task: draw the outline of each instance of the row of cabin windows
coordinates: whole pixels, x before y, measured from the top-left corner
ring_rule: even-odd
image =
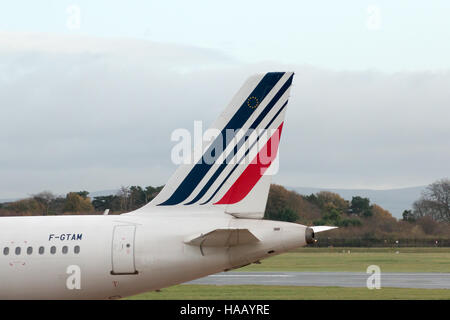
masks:
[[[42,256],[45,252],[45,247],[41,245],[38,249],[38,253]],[[22,247],[16,247],[14,251],[15,255],[20,255],[22,251]],[[9,255],[10,251],[10,247],[4,247],[3,252],[4,256]],[[56,254],[57,249],[55,245],[50,247],[50,252],[52,255]],[[76,255],[80,253],[80,246],[76,245],[78,246],[74,246],[73,251]],[[69,250],[68,246],[63,246],[61,252],[64,254],[68,254]],[[33,252],[33,247],[29,246],[26,250],[27,255],[31,255]]]

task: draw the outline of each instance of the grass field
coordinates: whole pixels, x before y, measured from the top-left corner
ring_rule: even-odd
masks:
[[[450,273],[450,248],[301,248],[301,249],[264,260],[259,265],[255,264],[236,270],[244,272],[249,271],[348,271],[365,272],[368,266],[374,264],[380,266],[382,272],[442,272]],[[377,290],[370,290],[366,288],[318,287],[272,286],[240,285],[220,286],[208,285],[180,285],[164,289],[160,292],[151,292],[135,296],[129,299],[169,299],[182,300],[197,299],[201,300],[214,299],[231,299],[256,300],[266,299],[270,300],[285,299],[337,299],[341,300],[376,299],[450,299],[450,290],[442,289],[419,289],[385,288]]]
[[[151,300],[259,300],[362,300],[376,300],[383,299],[390,300],[394,299],[401,300],[417,300],[450,299],[450,290],[440,289],[412,289],[386,288],[370,290],[366,288],[317,287],[270,286],[265,286],[243,285],[237,286],[233,285],[227,286],[201,285],[180,285],[164,289],[160,292],[152,292],[141,294],[128,299]]]
[[[382,272],[440,272],[450,273],[450,248],[350,248],[301,248],[301,249],[263,260],[261,264],[255,264],[236,270],[237,271],[345,271],[365,272],[369,265],[378,265]]]

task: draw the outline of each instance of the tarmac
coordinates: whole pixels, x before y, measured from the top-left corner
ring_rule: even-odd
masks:
[[[367,287],[368,278],[373,275],[362,272],[224,272],[189,282],[189,284],[222,285],[265,285],[288,286],[326,286],[349,287]],[[450,289],[450,273],[384,273],[382,272],[379,279],[380,287],[412,288],[435,289]],[[374,285],[373,277],[368,282]]]

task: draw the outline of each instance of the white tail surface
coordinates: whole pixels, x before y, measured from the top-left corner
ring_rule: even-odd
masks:
[[[237,217],[254,218],[263,218],[271,180],[271,175],[268,170],[275,161],[278,153],[278,145],[282,129],[293,76],[293,72],[271,72],[252,76],[248,79],[210,129],[215,129],[219,134],[203,150],[203,156],[199,159],[195,159],[189,164],[180,165],[158,196],[145,206],[133,212],[132,214],[144,214],[159,211],[176,209],[186,211],[217,211],[229,213]]]

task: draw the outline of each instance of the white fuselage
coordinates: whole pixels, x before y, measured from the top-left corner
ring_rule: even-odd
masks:
[[[104,216],[4,217],[0,218],[0,299],[99,299],[118,298],[159,289],[241,266],[305,245],[305,226],[283,222],[235,218],[227,214],[189,214],[164,212],[145,216],[134,215]],[[201,247],[185,243],[187,238],[219,228],[244,228],[250,230],[260,241],[256,243],[224,247]]]

